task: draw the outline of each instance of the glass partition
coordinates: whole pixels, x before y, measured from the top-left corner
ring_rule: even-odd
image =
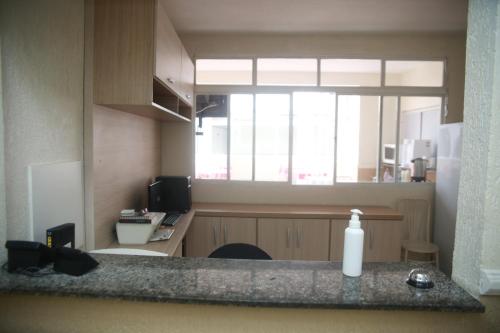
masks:
[[[252,79],[253,61],[250,59],[198,59],[196,62],[196,84],[201,85],[252,85]]]
[[[253,142],[253,94],[232,94],[230,97],[230,180],[252,180],[252,164]]]
[[[389,86],[434,87],[439,87],[443,86],[444,66],[444,61],[386,61],[385,85]]]
[[[379,96],[342,95],[338,96],[337,131],[337,163],[336,182],[376,182],[378,155],[379,115]]]
[[[255,181],[288,181],[288,169],[289,161],[288,157],[289,151],[289,123],[290,101],[290,95],[286,94],[256,94],[256,100],[255,143]]]
[[[296,85],[307,86],[313,86],[317,85],[317,59],[301,59],[279,58],[261,58],[257,60],[257,85],[277,85],[292,86]]]
[[[293,143],[292,166],[292,184],[301,185],[333,185],[334,155],[335,125],[335,94],[331,93],[311,92],[297,92],[293,94]]]
[[[321,86],[345,86],[352,87],[375,86],[381,86],[381,60],[373,59],[321,59]]]
[[[227,107],[227,95],[198,95],[196,99],[195,143],[195,178],[200,179],[227,179],[227,144],[228,140]]]

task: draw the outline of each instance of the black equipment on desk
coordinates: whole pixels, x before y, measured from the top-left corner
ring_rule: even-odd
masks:
[[[71,242],[71,248],[75,248],[75,223],[66,223],[46,230],[46,240],[48,248],[55,248],[62,247]]]
[[[191,208],[191,176],[161,176],[156,177],[156,181],[148,187],[149,201],[148,210],[152,212],[179,213],[187,213]]]
[[[53,251],[40,242],[8,240],[5,245],[8,251],[8,261],[7,268],[8,272],[14,272],[20,269],[42,268],[53,261]]]

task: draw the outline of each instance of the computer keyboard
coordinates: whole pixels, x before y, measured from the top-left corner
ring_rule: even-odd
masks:
[[[167,214],[167,215],[164,219],[161,224],[163,226],[174,226],[178,221],[182,215],[183,214]]]
[[[153,234],[149,240],[150,241],[157,241],[166,240],[170,239],[173,233],[174,233],[174,229],[161,229],[161,228],[156,231]]]

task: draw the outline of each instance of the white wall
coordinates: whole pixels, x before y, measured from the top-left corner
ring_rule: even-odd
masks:
[[[83,148],[83,64],[84,0],[16,1],[12,0],[1,2],[2,63],[3,105],[5,137],[5,162],[7,233],[8,239],[29,239],[31,232],[29,213],[28,176],[28,165],[36,163],[82,160]]]
[[[484,268],[500,270],[500,159],[500,3],[495,0],[470,0],[469,5],[467,43],[463,144],[461,174],[459,193],[454,256],[453,261],[453,278],[476,296],[479,292],[480,269]]]

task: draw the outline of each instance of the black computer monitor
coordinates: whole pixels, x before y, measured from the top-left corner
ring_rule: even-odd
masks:
[[[163,187],[162,186],[162,181],[155,181],[155,182],[149,185],[148,188],[148,210],[151,212],[165,212],[165,209],[164,204],[162,198]]]

